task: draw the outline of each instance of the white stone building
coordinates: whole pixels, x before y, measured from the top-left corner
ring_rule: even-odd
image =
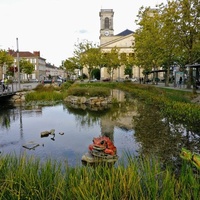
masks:
[[[112,50],[110,49],[117,47],[119,50],[119,54],[126,54],[127,58],[129,56],[134,56],[134,51],[133,47],[134,43],[134,32],[130,30],[127,29],[116,35],[114,35],[114,29],[113,22],[114,14],[113,9],[101,9],[99,13],[100,19],[100,37],[99,35],[100,41],[100,48],[101,48],[103,52],[108,53]],[[125,71],[125,66],[122,66],[115,70],[113,76],[113,80],[120,78],[125,78],[124,69]],[[143,70],[136,66],[132,66],[132,73],[133,77],[140,78],[138,77],[143,77],[142,71]],[[110,75],[107,73],[107,69],[102,67],[101,72],[101,79],[109,78]]]

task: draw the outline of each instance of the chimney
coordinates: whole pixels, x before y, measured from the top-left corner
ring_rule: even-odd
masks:
[[[15,53],[15,51],[11,49],[8,49],[8,54],[10,55],[14,55]]]

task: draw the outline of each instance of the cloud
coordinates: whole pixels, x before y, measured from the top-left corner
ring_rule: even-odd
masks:
[[[87,30],[83,29],[82,29],[78,31],[80,34],[84,34],[88,32]]]

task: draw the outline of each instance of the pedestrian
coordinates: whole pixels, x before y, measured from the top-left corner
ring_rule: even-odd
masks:
[[[5,87],[4,82],[3,80],[0,80],[1,91],[4,92],[5,91]]]
[[[5,77],[4,82],[5,90],[9,89],[8,88],[8,79],[6,78]]]
[[[181,89],[182,80],[182,76],[180,76],[179,81],[179,85]]]

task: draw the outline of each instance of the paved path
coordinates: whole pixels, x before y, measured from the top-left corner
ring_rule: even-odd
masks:
[[[157,83],[159,84],[154,86],[158,87],[167,88],[176,90],[180,90],[189,92],[193,92],[193,91],[192,87],[191,89],[187,89],[186,86],[187,85],[183,85],[180,87],[174,87],[174,84],[169,84],[168,88],[167,85],[166,87],[164,83]],[[200,93],[200,89],[197,89],[196,92],[199,93]]]

